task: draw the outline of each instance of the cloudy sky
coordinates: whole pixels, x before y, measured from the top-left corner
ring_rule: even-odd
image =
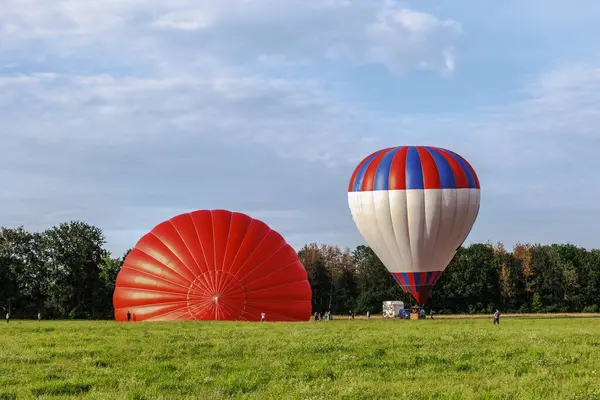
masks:
[[[600,234],[600,175],[595,157],[600,154],[600,6],[599,0],[571,2],[555,0],[424,0],[409,2],[375,0],[0,0],[0,225],[40,230],[75,218],[102,227],[114,254],[123,252],[154,225],[178,213],[198,209],[222,208],[245,212],[270,224],[296,246],[311,241],[351,246],[363,243],[352,221],[347,204],[347,185],[354,166],[368,153],[391,145],[428,144],[450,148],[469,160],[479,174],[482,185],[482,210],[467,242],[502,241],[510,247],[517,241],[546,243],[567,241],[586,247],[597,247]]]

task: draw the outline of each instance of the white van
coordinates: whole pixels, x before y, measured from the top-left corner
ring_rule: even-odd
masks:
[[[402,310],[404,310],[404,303],[401,301],[384,301],[383,304],[383,315],[382,313],[383,318],[393,318],[397,317]]]

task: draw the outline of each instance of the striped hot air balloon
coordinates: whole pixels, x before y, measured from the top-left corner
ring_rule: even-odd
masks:
[[[474,169],[463,157],[449,150],[426,146],[401,146],[380,150],[363,159],[352,174],[348,190],[349,207],[358,230],[401,287],[420,304],[426,303],[433,287],[468,235],[477,217],[480,205],[480,184]]]

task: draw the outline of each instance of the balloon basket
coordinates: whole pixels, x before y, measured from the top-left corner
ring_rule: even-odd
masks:
[[[424,311],[423,307],[417,306],[413,306],[410,315],[410,319],[413,320],[422,319],[426,319],[426,315]]]

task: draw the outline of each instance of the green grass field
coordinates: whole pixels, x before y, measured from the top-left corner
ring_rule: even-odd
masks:
[[[0,399],[53,398],[128,399],[227,399],[231,398],[268,399],[600,399],[600,319],[502,319],[502,326],[493,326],[489,318],[483,319],[448,319],[417,321],[382,320],[344,320],[289,324],[279,323],[237,323],[191,322],[187,323],[35,322],[14,321],[0,325]]]

